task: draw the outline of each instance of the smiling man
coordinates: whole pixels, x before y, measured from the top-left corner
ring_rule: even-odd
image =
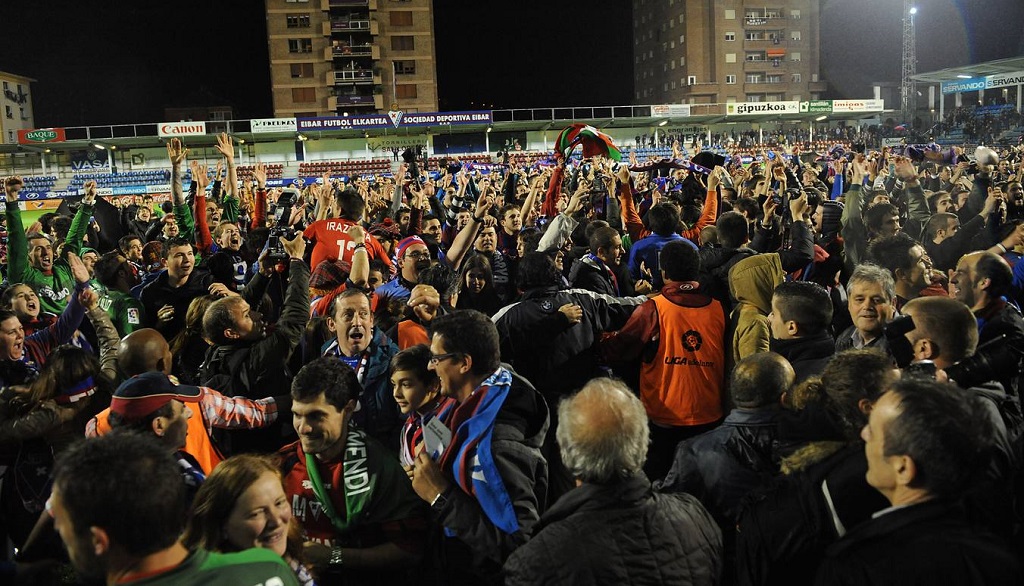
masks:
[[[194,298],[207,294],[212,278],[206,270],[195,270],[196,260],[192,244],[186,238],[173,238],[165,243],[163,249],[163,257],[166,263],[166,270],[162,272],[142,290],[140,299],[145,311],[145,326],[157,329],[167,339],[171,339],[185,327],[185,319],[188,306]]]
[[[355,373],[363,391],[354,397],[360,406],[356,414],[356,421],[360,426],[390,449],[397,449],[395,438],[401,423],[389,376],[389,367],[391,360],[398,351],[397,345],[375,326],[369,300],[365,293],[357,289],[348,289],[337,297],[330,312],[328,327],[335,334],[335,338],[324,345],[321,352],[322,356],[332,356],[347,364]]]
[[[894,318],[895,284],[892,275],[888,270],[873,264],[861,264],[856,267],[847,284],[848,308],[853,324],[836,337],[836,353],[850,349],[873,348],[888,353],[888,344],[883,334],[884,326]]]
[[[293,515],[301,524],[307,541],[304,550],[305,561],[319,571],[321,583],[336,584],[343,573],[345,583],[397,583],[408,578],[425,546],[425,506],[417,499],[397,458],[352,421],[361,389],[354,370],[330,357],[321,357],[306,365],[298,372],[292,384],[293,426],[300,439],[280,451],[286,493],[292,505]]]
[[[8,265],[7,276],[10,282],[20,282],[32,285],[39,295],[43,310],[59,315],[69,300],[75,287],[75,281],[66,257],[57,259],[54,255],[53,244],[49,236],[39,233],[26,235],[17,196],[23,187],[21,177],[10,177],[4,180],[6,199],[6,216],[8,239]],[[79,254],[96,194],[96,183],[91,181],[84,186],[86,194],[69,230],[65,246],[65,252]]]

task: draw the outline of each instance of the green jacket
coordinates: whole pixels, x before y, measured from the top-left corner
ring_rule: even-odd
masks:
[[[142,304],[130,295],[103,287],[99,289],[94,286],[100,294],[99,305],[108,314],[118,333],[121,337],[125,336],[142,327],[144,319],[144,310]]]
[[[55,260],[50,274],[46,274],[30,265],[28,255],[28,240],[22,220],[20,206],[15,204],[6,206],[6,214],[8,229],[8,278],[10,283],[25,283],[31,285],[38,292],[42,309],[55,314],[61,314],[75,288],[75,281],[65,255]],[[83,239],[93,207],[82,204],[71,223],[64,249],[65,253],[70,252],[77,254],[81,251]]]

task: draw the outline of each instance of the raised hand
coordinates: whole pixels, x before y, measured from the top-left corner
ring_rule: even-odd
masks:
[[[216,149],[226,158],[230,164],[234,159],[234,147],[231,138],[225,133],[221,133],[217,138]]]
[[[206,187],[210,184],[210,180],[208,176],[208,166],[197,162],[192,167],[192,177],[197,186],[197,191],[205,191]]]
[[[183,146],[179,138],[173,138],[167,142],[166,146],[169,160],[172,166],[178,167],[187,157],[188,149],[183,147]]]
[[[91,280],[87,269],[80,257],[78,255],[69,252],[67,255],[67,260],[74,278],[78,283],[83,284],[87,283]]]
[[[97,183],[93,180],[89,180],[83,186],[84,192],[83,203],[87,205],[94,205],[97,195]]]
[[[5,179],[4,184],[7,202],[16,202],[18,199],[18,192],[23,188],[24,184],[22,178],[19,176],[12,176]]]
[[[267,180],[267,169],[265,163],[258,163],[255,167],[253,172],[253,176],[255,179],[257,184],[257,188],[261,190],[265,189]]]

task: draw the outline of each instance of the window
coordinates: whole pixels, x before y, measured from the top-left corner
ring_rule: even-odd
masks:
[[[306,3],[309,1],[307,0],[286,0],[286,2],[291,3]]]
[[[11,119],[13,119],[13,110],[11,106],[5,106],[5,112],[6,118]]]
[[[801,32],[799,31],[791,31],[791,40],[796,41],[800,41],[801,39]]]
[[[679,43],[682,44],[684,43],[685,39],[685,35],[680,35],[679,39]]]
[[[4,81],[3,84],[3,90],[9,90],[9,85],[7,81]]]
[[[790,53],[790,60],[794,62],[797,62],[801,61],[801,54],[798,52],[794,52]]]
[[[725,83],[728,84],[735,84],[736,82],[736,76],[734,75],[726,75],[726,79]]]
[[[812,73],[811,78],[812,78],[811,81],[816,83],[819,82],[819,74],[817,73]]]
[[[745,40],[750,41],[757,41],[766,39],[763,32],[759,31],[745,31]]]
[[[726,32],[725,35],[725,41],[735,41],[735,32]]]
[[[396,92],[396,98],[417,98],[417,84],[396,84],[395,88]]]
[[[291,73],[291,78],[309,78],[313,77],[313,63],[295,63],[290,65]]]
[[[736,63],[737,59],[736,58],[736,53],[726,53],[725,56],[725,62],[728,63]]]
[[[745,79],[746,83],[752,84],[756,84],[763,83],[763,73],[747,73]]]
[[[799,73],[793,73],[791,77],[791,82],[794,83],[801,83],[801,74]]]
[[[397,51],[410,51],[415,49],[415,41],[413,36],[393,36],[391,39],[391,49]]]
[[[316,93],[315,88],[292,88],[292,101],[296,103],[307,103],[316,101]]]
[[[22,120],[26,120],[28,119],[26,115],[25,116],[25,111],[24,107],[20,107],[19,109],[19,113]]]
[[[766,61],[766,56],[764,52],[753,52],[751,53],[746,53],[745,58],[746,61]]]
[[[796,94],[792,96],[792,100],[795,101],[801,101],[801,95],[797,94]]]
[[[671,89],[673,89],[673,90],[677,88],[677,85],[675,81],[671,82]]]
[[[685,57],[680,57],[679,61],[679,65],[680,67],[684,67],[685,65]]]
[[[286,18],[287,28],[310,28],[310,15],[306,14],[301,14],[299,15],[288,15]]]
[[[733,9],[726,9],[724,12],[724,18],[727,20],[731,20],[736,18],[736,11]]]
[[[312,39],[307,38],[305,39],[288,39],[289,53],[312,53]]]
[[[748,94],[745,101],[750,102],[760,102],[764,101],[764,94]]]
[[[403,75],[414,75],[416,72],[416,62],[413,60],[402,60],[394,62],[395,73]]]
[[[791,10],[791,18],[795,20],[799,20],[801,18],[801,14],[800,10]]]
[[[687,79],[687,85],[696,85],[697,83],[697,76],[688,76]]]
[[[780,74],[771,74],[766,76],[766,83],[774,84],[778,84],[783,82],[783,76]]]
[[[390,14],[390,26],[413,26],[413,15],[412,11],[392,11]]]

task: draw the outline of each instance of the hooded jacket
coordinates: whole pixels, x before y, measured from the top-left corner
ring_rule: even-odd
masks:
[[[736,263],[729,272],[729,288],[731,296],[737,301],[730,317],[732,330],[731,341],[731,356],[734,363],[756,353],[768,351],[771,338],[770,325],[768,315],[771,311],[771,302],[775,287],[782,283],[785,277],[779,255],[775,253],[750,256]]]

